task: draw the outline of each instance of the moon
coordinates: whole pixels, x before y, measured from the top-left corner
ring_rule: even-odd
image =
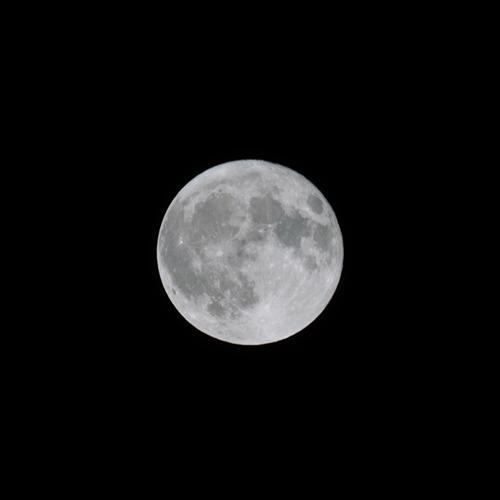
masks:
[[[259,345],[283,340],[304,329],[322,313],[334,294],[341,275],[343,259],[343,240],[337,219],[328,201],[310,181],[290,168],[260,160],[240,160],[222,164],[206,170],[192,180],[181,190],[170,204],[160,227],[157,246],[157,259],[161,281],[170,300],[183,317],[200,331],[222,341],[244,345]]]

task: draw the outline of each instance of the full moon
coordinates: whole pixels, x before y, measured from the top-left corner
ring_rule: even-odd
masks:
[[[206,170],[189,182],[177,195],[168,208],[160,228],[157,247],[158,268],[163,285],[170,300],[184,318],[202,332],[225,342],[246,345],[260,345],[283,340],[304,329],[320,315],[331,299],[339,282],[343,260],[343,240],[337,219],[328,201],[310,181],[290,168],[260,160],[242,160],[225,163]]]

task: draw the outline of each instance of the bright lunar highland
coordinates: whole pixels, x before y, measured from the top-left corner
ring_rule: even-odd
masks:
[[[343,259],[343,240],[336,217],[329,203],[317,188],[302,175],[286,167],[259,160],[243,160],[225,163],[206,170],[189,182],[172,201],[161,224],[157,247],[158,266],[163,285],[171,301],[184,318],[202,332],[226,342],[248,345],[266,344],[284,339],[302,330],[319,316],[333,296],[341,275]]]

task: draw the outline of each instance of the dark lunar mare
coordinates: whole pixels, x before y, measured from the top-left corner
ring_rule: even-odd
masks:
[[[314,240],[324,252],[331,252],[332,248],[333,237],[333,233],[332,229],[328,226],[320,224],[316,224],[314,231],[314,237],[313,235]]]
[[[225,240],[234,237],[239,231],[238,227],[230,224],[232,210],[237,209],[237,201],[233,196],[226,193],[211,194],[205,201],[196,204],[194,213],[191,221],[191,225],[189,233],[191,237],[191,243],[198,247],[216,239]]]
[[[250,213],[255,224],[266,225],[276,224],[275,231],[275,235],[281,243],[288,247],[300,248],[301,244],[301,239],[310,235],[311,231],[308,219],[304,218],[296,209],[291,216],[287,215],[281,203],[269,194],[262,197],[253,197],[250,201]]]
[[[312,194],[308,196],[307,201],[307,202],[309,206],[313,211],[313,212],[317,214],[321,214],[323,211],[323,202],[317,197]]]
[[[300,248],[302,238],[310,235],[311,230],[307,219],[301,216],[299,212],[295,211],[292,216],[283,215],[278,222],[275,231],[278,240],[286,246],[298,249]]]
[[[253,197],[250,201],[250,211],[253,221],[258,224],[272,224],[278,221],[284,215],[284,211],[282,205],[268,194],[263,197]]]
[[[255,292],[255,285],[241,270],[229,275],[221,266],[214,263],[205,257],[205,248],[212,242],[229,240],[238,233],[239,227],[230,224],[232,211],[236,209],[237,199],[226,193],[217,193],[209,196],[206,200],[195,205],[195,211],[191,220],[186,220],[183,206],[175,206],[169,212],[166,223],[167,230],[160,250],[161,258],[171,275],[175,286],[190,300],[199,298],[206,295],[211,301],[207,307],[210,314],[220,317],[233,316],[238,314],[239,309],[247,309],[258,303],[259,299]],[[193,267],[193,261],[197,256],[201,259],[203,269],[199,272]],[[241,256],[243,259],[243,248],[240,248]]]

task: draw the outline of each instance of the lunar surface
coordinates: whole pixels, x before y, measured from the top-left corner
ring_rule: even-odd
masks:
[[[302,330],[319,316],[333,296],[341,275],[343,256],[342,235],[335,215],[329,203],[316,187],[302,175],[286,167],[259,160],[241,160],[222,164],[206,170],[188,183],[172,201],[161,224],[157,248],[158,267],[163,285],[171,301],[184,318],[202,332],[226,342],[249,345],[266,344],[284,339]]]

